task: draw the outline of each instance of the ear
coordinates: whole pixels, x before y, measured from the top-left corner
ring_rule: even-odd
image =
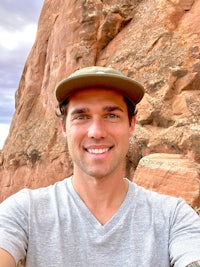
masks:
[[[61,118],[60,123],[61,127],[63,135],[64,135],[65,138],[66,136],[66,124],[64,120],[62,119]]]
[[[136,116],[133,116],[131,121],[130,130],[130,137],[131,137],[134,131],[136,123]]]

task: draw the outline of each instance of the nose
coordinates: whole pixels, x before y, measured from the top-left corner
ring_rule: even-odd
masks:
[[[106,137],[106,132],[105,125],[103,119],[99,118],[93,118],[93,119],[90,124],[88,130],[88,137],[90,138],[97,139],[101,139]]]

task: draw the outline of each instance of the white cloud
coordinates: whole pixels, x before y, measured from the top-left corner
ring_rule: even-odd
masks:
[[[26,45],[30,46],[30,44],[33,44],[35,37],[37,29],[37,24],[32,24],[34,23],[26,25],[23,29],[12,31],[8,31],[7,29],[0,27],[1,34],[0,35],[0,45],[4,48],[11,51],[16,49],[22,45]]]
[[[2,148],[5,140],[9,132],[10,123],[15,109],[15,91],[17,90],[27,56],[30,51],[35,39],[37,28],[38,19],[44,0],[21,0],[17,1],[1,0],[0,9],[0,72],[0,149]]]
[[[1,132],[0,137],[0,149],[2,149],[6,138],[7,138],[9,131],[10,125],[2,123],[0,123],[0,134]]]

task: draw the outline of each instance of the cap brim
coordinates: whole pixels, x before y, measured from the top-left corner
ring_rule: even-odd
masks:
[[[139,83],[125,76],[121,76],[101,73],[101,75],[97,74],[88,74],[80,75],[62,80],[57,86],[55,90],[56,97],[59,103],[61,103],[67,98],[74,93],[81,90],[88,88],[105,88],[117,91],[123,95],[127,97],[135,104],[139,103],[142,98],[144,94],[144,87]]]

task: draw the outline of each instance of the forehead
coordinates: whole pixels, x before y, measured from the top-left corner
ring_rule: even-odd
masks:
[[[92,103],[106,101],[120,104],[125,103],[124,98],[121,94],[113,90],[106,89],[102,88],[92,88],[88,89],[84,89],[79,91],[75,93],[69,97],[69,102],[67,103],[87,103],[85,102]]]

